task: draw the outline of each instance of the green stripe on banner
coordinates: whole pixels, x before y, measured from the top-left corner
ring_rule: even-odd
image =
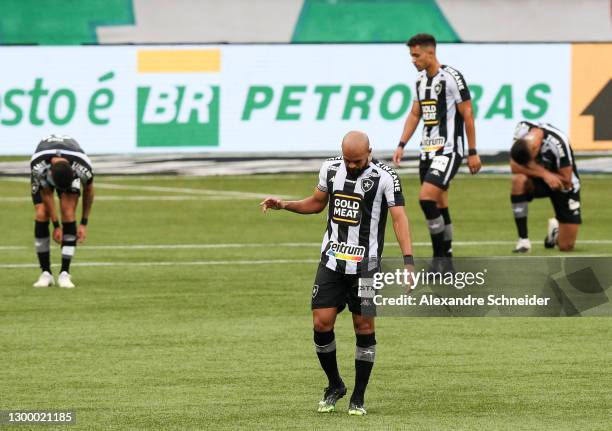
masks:
[[[96,28],[99,26],[133,25],[135,21],[132,0],[79,1],[69,0],[2,0],[0,18],[0,43],[9,44],[72,45],[98,43]]]
[[[439,42],[458,42],[460,39],[434,0],[319,0],[305,0],[292,39],[293,43],[332,42],[404,42],[414,34],[424,32],[433,34]]]

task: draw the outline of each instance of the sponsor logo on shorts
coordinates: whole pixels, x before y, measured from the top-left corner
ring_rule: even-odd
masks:
[[[431,170],[437,170],[442,172],[446,171],[449,161],[449,157],[443,156],[436,156],[433,160],[430,167]]]
[[[312,298],[314,299],[318,293],[319,289],[319,285],[314,285],[312,291]]]
[[[573,199],[569,199],[568,202],[568,206],[570,210],[575,211],[579,209],[580,207],[580,202]]]
[[[356,262],[361,262],[365,255],[365,247],[352,245],[343,242],[339,243],[334,241],[330,243],[330,246],[326,254],[331,257],[333,257],[340,260]]]

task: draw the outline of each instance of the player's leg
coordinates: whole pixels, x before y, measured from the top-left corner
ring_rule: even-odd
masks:
[[[54,283],[50,263],[50,251],[49,212],[42,200],[40,190],[32,195],[35,212],[35,222],[34,231],[36,252],[41,270],[41,274],[38,280],[34,283],[34,287],[49,287]]]
[[[74,286],[70,278],[70,265],[76,250],[77,236],[76,215],[76,211],[79,197],[79,193],[65,192],[60,193],[60,207],[63,231],[62,240],[62,258],[61,271],[58,277],[58,284],[62,287],[70,288]]]
[[[334,327],[337,314],[344,308],[346,301],[346,291],[342,281],[342,274],[333,271],[323,265],[319,265],[313,288],[311,304],[313,319],[314,338],[315,350],[320,364],[328,379],[328,383],[318,407],[318,411],[324,413],[334,411],[336,402],[346,394],[346,386],[342,380],[338,369],[336,355],[336,345]]]
[[[550,219],[547,235],[544,242],[545,247],[551,248],[557,245],[560,251],[570,251],[574,249],[579,228],[581,221],[581,214],[580,193],[572,191],[568,192],[556,191],[551,194],[551,199],[555,212],[556,219]]]
[[[579,228],[579,224],[571,223],[559,223],[559,230],[557,242],[558,247],[560,251],[569,251],[573,250],[575,245]]]
[[[353,322],[356,338],[355,363],[355,386],[349,404],[349,414],[356,415],[362,415],[366,414],[364,406],[364,397],[374,363],[376,354],[376,346],[374,316],[364,316],[353,312]]]
[[[446,246],[450,240],[445,240],[445,233],[446,227],[445,219],[442,213],[445,212],[450,225],[450,216],[447,211],[441,211],[440,208],[448,208],[448,202],[446,192],[452,179],[458,170],[461,163],[461,156],[455,153],[451,153],[447,155],[440,155],[436,156],[430,161],[421,161],[420,169],[421,187],[419,197],[420,205],[427,221],[429,231],[432,243],[433,253],[434,258],[442,258],[447,257],[448,248]],[[446,238],[450,238],[448,232]],[[449,226],[449,233],[452,228]]]
[[[445,257],[444,235],[445,225],[444,220],[437,203],[441,198],[444,191],[436,185],[426,181],[421,186],[419,197],[419,202],[426,220],[431,239],[434,257]]]
[[[444,222],[444,239],[445,257],[452,257],[452,242],[453,234],[452,221],[450,215],[448,204],[448,189],[441,194],[440,198],[437,202],[438,208],[443,218]]]
[[[338,387],[343,385],[342,380],[339,374],[336,358],[336,346],[334,328],[337,312],[337,307],[332,307],[328,308],[312,309],[313,315],[314,341],[316,353],[322,368],[328,379],[329,387]]]
[[[531,245],[528,235],[528,204],[532,199],[531,191],[533,188],[532,180],[526,175],[522,174],[512,174],[511,200],[512,210],[519,239],[516,246],[513,250],[514,253],[522,253],[530,251]]]

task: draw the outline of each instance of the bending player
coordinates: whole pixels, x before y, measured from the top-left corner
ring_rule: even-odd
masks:
[[[62,244],[62,260],[58,283],[59,287],[74,288],[70,273],[70,264],[75,252],[76,244],[85,240],[87,233],[86,228],[94,197],[93,174],[90,160],[75,140],[67,136],[59,136],[51,135],[40,142],[31,160],[31,189],[35,212],[35,247],[42,272],[33,287],[48,287],[54,284],[50,263],[50,248],[49,219],[54,224],[53,239]],[[76,222],[76,210],[81,190],[83,184],[82,218],[77,230]],[[62,228],[58,221],[53,193],[55,189],[59,197]]]
[[[512,208],[517,228],[519,239],[513,252],[522,253],[530,251],[531,245],[528,235],[527,221],[528,213],[528,203],[535,198],[550,197],[556,217],[549,219],[547,234],[543,244],[547,248],[553,248],[556,244],[560,251],[570,251],[574,248],[581,219],[580,181],[572,149],[565,134],[550,124],[536,124],[524,121],[517,124],[511,154],[512,186],[511,198]]]

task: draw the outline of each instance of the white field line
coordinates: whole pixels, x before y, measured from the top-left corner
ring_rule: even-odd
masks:
[[[178,196],[160,195],[140,195],[136,196],[130,195],[98,195],[94,198],[96,202],[101,201],[193,201],[197,200],[202,201],[229,200],[258,200],[252,197],[243,197],[227,196],[221,195],[217,196],[213,195],[204,197],[202,196],[196,196],[182,195]],[[0,202],[7,203],[15,203],[32,202],[32,198],[28,196],[24,197],[0,197]]]
[[[73,262],[71,266],[82,267],[156,267],[179,266],[216,266],[239,265],[265,265],[288,264],[313,264],[320,261],[317,259],[268,259],[266,260],[242,260],[194,261],[164,261],[154,262],[150,261],[142,262]],[[0,264],[0,269],[17,269],[38,268],[40,265],[33,263],[27,263],[25,264]],[[506,256],[492,257],[478,257],[473,259],[484,260],[497,260],[518,259],[514,256]],[[589,255],[582,255],[576,256],[581,258],[590,257],[610,257],[610,255],[602,254],[593,254]],[[546,259],[546,256],[533,256]],[[53,267],[59,267],[59,264],[54,264]],[[529,256],[525,256],[524,258],[529,258]]]
[[[261,193],[221,190],[214,190],[199,188],[171,187],[132,185],[115,184],[95,182],[95,187],[99,189],[120,190],[125,190],[168,193],[180,193],[204,196],[243,198],[262,199],[270,195]],[[19,182],[29,182],[29,178],[15,177],[5,177],[0,179],[4,181]],[[289,196],[279,195],[277,197],[285,199],[291,198]]]
[[[278,259],[274,260],[241,260],[199,261],[185,261],[135,262],[73,262],[70,266],[85,267],[112,267],[116,266],[127,267],[146,267],[169,266],[206,266],[229,265],[261,265],[288,264],[317,263],[319,259],[298,259],[294,260],[288,259]],[[34,268],[39,268],[38,264],[0,264],[0,269],[11,269]]]
[[[171,187],[151,186],[129,185],[124,185],[105,183],[95,183],[96,188],[106,189],[123,190],[146,191],[156,192],[181,193],[210,196],[222,196],[247,198],[264,198],[269,195],[259,193],[232,191],[203,189],[199,188],[185,188]]]
[[[322,243],[316,242],[305,242],[303,243],[231,243],[209,244],[128,244],[106,245],[84,245],[77,247],[82,250],[143,250],[166,249],[225,249],[250,248],[319,248]],[[452,245],[464,246],[513,245],[516,241],[454,241]],[[612,244],[612,240],[578,240],[577,243],[582,244],[601,245]],[[24,250],[32,248],[28,246],[0,246],[0,251],[7,250]],[[430,242],[414,242],[413,246],[431,246]],[[391,243],[386,246],[397,248],[399,244]]]

